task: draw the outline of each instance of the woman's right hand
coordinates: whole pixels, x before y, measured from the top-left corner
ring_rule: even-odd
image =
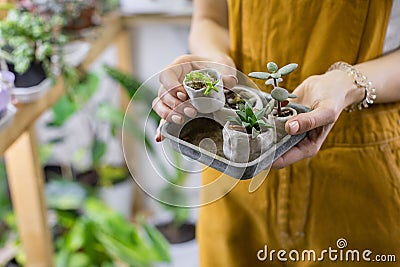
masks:
[[[157,130],[156,139],[157,143],[162,140],[160,130],[160,126],[167,121],[182,124],[185,117],[194,118],[197,114],[197,110],[191,105],[186,92],[183,86],[183,80],[186,74],[193,70],[205,68],[213,68],[218,70],[222,75],[224,88],[232,88],[237,84],[236,71],[233,67],[213,62],[206,58],[192,55],[185,55],[178,58],[169,65],[159,76],[161,85],[158,92],[158,97],[155,98],[152,105],[154,110],[161,118],[160,125]]]

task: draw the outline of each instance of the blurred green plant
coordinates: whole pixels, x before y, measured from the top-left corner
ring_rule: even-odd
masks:
[[[56,267],[116,266],[120,262],[129,266],[144,267],[152,266],[155,262],[170,262],[170,256],[168,243],[158,231],[140,219],[135,225],[125,220],[121,215],[105,206],[100,200],[94,198],[77,183],[73,182],[55,180],[50,182],[47,186],[46,195],[51,209],[55,211],[57,222],[54,232],[57,237],[55,244],[56,252]]]
[[[154,161],[164,177],[170,182],[165,187],[160,190],[159,195],[160,198],[170,203],[177,203],[188,204],[187,196],[180,191],[176,189],[176,185],[183,186],[187,180],[187,173],[181,170],[181,155],[176,152],[173,152],[174,158],[174,166],[176,167],[171,170],[167,169],[164,162],[160,156],[155,150],[149,140],[153,136],[148,136],[149,130],[144,133],[138,133],[134,135],[140,141],[145,140],[146,149],[149,151]],[[150,120],[156,125],[158,125],[160,121],[160,117],[156,114],[152,108],[152,102],[156,96],[156,93],[149,88],[143,85],[131,75],[124,73],[116,68],[106,65],[104,68],[109,76],[116,81],[126,90],[126,91],[133,102],[143,104],[145,112],[148,112]],[[173,218],[173,227],[178,228],[183,224],[189,220],[189,209],[187,208],[174,206],[161,202],[159,202],[164,209],[172,214]],[[125,120],[125,124],[130,121],[133,124],[137,124],[137,118],[129,118],[129,120]],[[143,116],[137,114],[139,118],[143,118]],[[133,127],[137,129],[141,127]]]
[[[36,14],[21,10],[15,9],[10,9],[5,19],[0,22],[0,57],[10,63],[14,64],[14,69],[18,74],[24,74],[34,62],[42,66],[47,76],[54,80],[55,76],[52,65],[51,57],[58,54],[60,71],[64,78],[64,83],[68,92],[75,86],[78,81],[78,73],[76,69],[65,63],[63,53],[63,47],[67,44],[68,38],[60,30],[66,21],[60,16],[52,16],[47,19]]]

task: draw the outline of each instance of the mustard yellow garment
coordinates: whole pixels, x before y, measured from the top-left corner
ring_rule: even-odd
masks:
[[[228,194],[218,201],[201,208],[198,231],[201,267],[309,266],[374,266],[373,262],[358,262],[330,261],[327,257],[323,262],[303,261],[298,262],[262,261],[257,260],[257,252],[267,244],[269,250],[289,249],[321,251],[330,247],[337,250],[336,241],[341,238],[347,239],[348,249],[371,250],[374,254],[395,254],[400,263],[400,105],[396,104],[375,105],[366,110],[341,115],[318,155],[278,171],[271,171],[261,187],[254,193],[247,192],[250,181],[242,181]],[[388,0],[229,0],[229,15],[232,49],[232,55],[239,70],[245,73],[265,70],[267,61],[276,61],[280,66],[293,62],[299,63],[300,68],[287,77],[283,86],[291,90],[310,75],[324,73],[333,62],[344,61],[352,64],[369,60],[381,55],[392,2]],[[206,185],[222,174],[208,168],[203,174],[203,181]],[[232,178],[224,176],[225,182],[230,183]],[[259,83],[260,89],[266,90],[264,83]],[[379,265],[396,266],[388,263]]]

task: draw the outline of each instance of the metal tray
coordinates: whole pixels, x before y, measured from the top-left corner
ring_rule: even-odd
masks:
[[[4,130],[7,127],[12,123],[14,116],[16,112],[16,108],[11,104],[8,104],[6,112],[2,118],[0,118],[0,131]]]
[[[281,141],[277,143],[253,161],[246,163],[239,163],[233,162],[225,158],[222,151],[222,121],[216,122],[213,113],[209,114],[198,114],[197,118],[180,125],[173,123],[166,122],[161,129],[162,134],[171,144],[174,149],[180,153],[188,157],[222,172],[234,178],[243,180],[250,179],[258,174],[265,169],[269,168],[272,162],[281,156],[305,137],[306,133],[293,136],[287,135]],[[184,136],[192,135],[197,135],[198,139],[206,140],[205,137],[213,140],[216,147],[199,145],[195,142],[190,143]],[[289,106],[297,110],[298,113],[304,113],[309,111],[309,108],[290,102]],[[249,88],[261,95],[266,104],[270,98],[269,94],[264,93],[255,89]],[[218,132],[220,132],[221,137],[218,136]]]

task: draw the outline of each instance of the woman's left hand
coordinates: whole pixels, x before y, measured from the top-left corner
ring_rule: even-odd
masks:
[[[293,102],[299,103],[312,109],[309,113],[302,113],[288,120],[285,126],[287,132],[292,135],[308,132],[307,136],[304,139],[273,163],[272,168],[279,169],[306,158],[313,157],[319,150],[340,114],[346,106],[361,101],[363,97],[363,91],[354,85],[351,77],[344,72],[339,70],[334,70],[321,75],[312,76],[308,78],[294,90],[294,94],[298,96]]]

